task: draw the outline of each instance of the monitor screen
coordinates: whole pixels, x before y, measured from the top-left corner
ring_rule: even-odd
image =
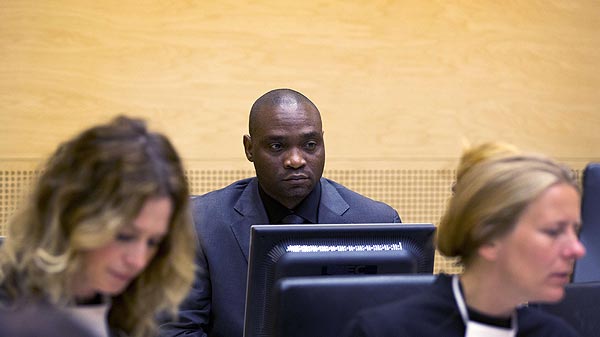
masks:
[[[385,224],[326,224],[304,225],[254,225],[251,229],[251,236],[246,301],[244,337],[270,336],[273,327],[273,288],[278,280],[288,277],[344,275],[366,275],[420,273],[431,274],[433,271],[435,226],[431,224],[410,224],[389,223]]]
[[[600,241],[600,206],[600,173],[600,163],[589,163],[585,169],[583,175],[583,187],[581,213],[582,226],[579,235],[581,242],[586,248],[586,252],[585,256],[578,260],[575,264],[574,272],[572,278],[575,283],[600,281],[600,268],[597,267],[600,263],[600,245],[596,244]]]
[[[345,276],[337,276],[292,277],[279,280],[276,284],[274,290],[274,329],[269,336],[275,337],[303,337],[307,336],[330,337],[339,337],[350,320],[360,310],[404,299],[430,288],[436,276],[432,274],[405,274],[401,275],[364,275],[359,277]]]
[[[598,320],[598,312],[600,312],[600,303],[597,298],[600,298],[600,282],[584,282],[582,283],[571,283],[566,285],[564,298],[560,302],[554,303],[528,303],[532,307],[538,307],[545,311],[558,316],[578,331],[581,337],[597,337],[600,330],[600,320]]]

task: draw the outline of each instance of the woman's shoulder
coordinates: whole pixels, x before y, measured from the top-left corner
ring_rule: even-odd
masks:
[[[0,336],[39,336],[41,335],[49,337],[98,337],[74,320],[60,309],[53,306],[42,303],[30,303],[30,305],[16,308],[12,310],[8,310],[0,309]]]
[[[580,336],[578,332],[566,322],[560,318],[544,311],[539,308],[527,306],[518,309],[519,332],[518,336],[537,337],[537,336],[560,337],[578,337]]]
[[[460,317],[452,303],[425,289],[423,292],[400,300],[361,311],[355,318],[351,325],[353,333],[345,336],[387,337],[404,336],[416,337],[443,336],[447,337],[460,336],[464,331]]]
[[[14,285],[9,282],[5,280],[6,281],[0,284],[0,308],[5,309],[12,309],[16,307],[22,306],[23,303],[28,303],[33,301],[23,294],[19,293],[19,287]],[[37,300],[33,302],[38,302]]]
[[[369,321],[378,326],[385,326],[389,325],[394,326],[408,325],[417,322],[438,322],[456,314],[457,314],[454,301],[448,289],[450,282],[447,275],[440,275],[432,285],[416,293],[405,298],[363,310],[359,314],[360,319],[364,321]]]

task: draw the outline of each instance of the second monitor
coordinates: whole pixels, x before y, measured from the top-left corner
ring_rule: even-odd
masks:
[[[273,301],[272,290],[277,281],[289,277],[329,275],[356,275],[393,274],[420,273],[429,274],[433,273],[435,225],[429,224],[410,224],[389,223],[385,224],[326,224],[304,225],[252,225],[247,288],[244,337],[268,336],[271,329]]]

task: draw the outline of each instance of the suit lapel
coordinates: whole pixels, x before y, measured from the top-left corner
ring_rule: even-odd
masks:
[[[242,192],[234,207],[235,211],[242,216],[230,225],[232,231],[247,261],[248,261],[250,238],[250,227],[255,224],[267,224],[269,220],[261,200],[258,192],[257,179],[255,178],[249,182],[247,186]],[[342,216],[350,207],[337,190],[334,185],[326,179],[322,178],[320,179],[322,191],[319,207],[318,223],[350,223]]]
[[[349,223],[343,215],[350,207],[337,190],[334,185],[324,178],[320,179],[322,191],[320,203],[319,207],[318,222],[326,224],[329,223]]]
[[[234,206],[234,209],[242,216],[238,220],[233,222],[230,226],[233,233],[247,261],[248,261],[250,238],[250,227],[255,224],[265,224],[269,222],[267,215],[258,192],[257,179],[253,178],[248,184],[241,194],[240,197]]]

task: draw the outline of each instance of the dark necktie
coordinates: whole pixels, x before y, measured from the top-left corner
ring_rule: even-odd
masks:
[[[280,223],[285,224],[301,224],[305,223],[305,219],[300,216],[295,214],[289,214],[281,219],[280,222]]]

